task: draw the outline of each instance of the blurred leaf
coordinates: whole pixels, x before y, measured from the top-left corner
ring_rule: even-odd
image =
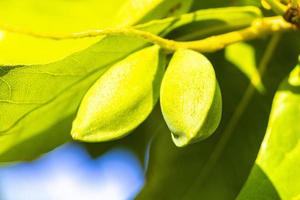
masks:
[[[255,51],[253,47],[252,46],[245,43],[237,43],[227,47],[225,50],[225,55],[227,60],[231,62],[235,65],[250,79],[251,83],[255,86],[258,91],[262,93],[265,91],[257,66],[255,58]]]
[[[167,12],[166,10],[171,9],[177,3],[172,0],[113,0],[109,1],[103,0],[78,0],[74,1],[54,0],[49,1],[29,0],[6,0],[0,2],[0,24],[8,25],[12,27],[16,27],[31,31],[51,33],[79,32],[94,29],[101,29],[114,26],[127,26],[135,24],[145,17],[149,20],[161,17],[161,12]],[[63,58],[75,52],[82,50],[99,41],[101,37],[72,40],[62,40],[58,41],[31,37],[14,33],[1,31],[0,34],[0,64],[4,65],[33,64],[46,64]],[[183,6],[176,14],[186,12],[189,6]]]
[[[0,134],[3,134],[0,138],[0,161],[3,162],[33,159],[37,156],[54,148],[70,139],[69,134],[73,118],[81,100],[87,90],[111,65],[127,56],[131,53],[143,47],[147,44],[145,41],[130,37],[120,36],[110,36],[105,38],[89,48],[81,52],[72,55],[58,62],[45,65],[19,66],[9,67],[0,67]],[[196,20],[203,20],[203,12],[196,12],[196,18],[194,13],[185,15],[179,18],[172,18],[151,22],[138,26],[139,29],[149,31],[156,34],[161,33],[166,34],[176,28]],[[207,16],[205,19],[210,20]]]
[[[198,199],[221,200],[230,200],[235,199],[247,178],[255,160],[259,147],[264,135],[268,120],[270,106],[272,101],[273,93],[281,79],[291,70],[286,66],[294,66],[295,57],[299,53],[300,43],[297,33],[285,35],[274,54],[264,77],[267,94],[263,95],[257,93],[254,89],[235,67],[226,61],[221,54],[214,54],[210,59],[215,67],[223,96],[223,115],[221,123],[216,133],[211,137],[204,141],[192,145],[185,148],[177,148],[172,144],[170,133],[165,126],[161,128],[151,148],[149,167],[147,173],[147,181],[143,189],[137,199],[170,199],[174,200],[179,199],[194,200]],[[260,60],[265,48],[263,41],[258,41],[254,43],[257,50],[257,59]],[[289,52],[286,51],[286,47],[289,47]]]
[[[247,199],[255,199],[259,200],[264,199],[272,199],[295,200],[300,198],[300,172],[299,168],[300,164],[300,128],[299,124],[300,114],[300,64],[291,73],[288,79],[284,80],[274,97],[272,109],[266,134],[254,167],[247,182],[239,195],[238,199],[242,200]],[[260,169],[261,173],[257,170]]]

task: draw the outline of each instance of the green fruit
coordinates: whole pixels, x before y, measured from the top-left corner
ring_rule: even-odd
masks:
[[[220,90],[213,67],[206,57],[201,54],[191,50],[187,50],[183,49],[176,52],[172,58],[169,65],[162,82],[160,100],[162,112],[165,120],[172,133],[172,137],[175,145],[180,147],[196,141],[204,139],[211,135],[216,129],[220,121],[222,109],[222,103]]]
[[[88,91],[82,101],[76,119],[74,120],[71,134],[74,139],[91,142],[96,142],[112,140],[122,137],[134,129],[146,119],[151,112],[159,97],[159,90],[164,71],[164,62],[158,46],[152,46],[139,51],[132,54],[123,60],[114,65],[101,77],[97,81]]]

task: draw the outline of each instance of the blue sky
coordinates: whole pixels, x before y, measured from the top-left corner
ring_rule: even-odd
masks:
[[[87,199],[100,200],[130,200],[134,197],[143,185],[144,181],[144,172],[139,162],[133,153],[126,149],[120,148],[114,149],[96,159],[91,159],[90,157],[82,147],[76,144],[67,144],[49,153],[37,160],[30,163],[22,163],[0,168],[0,200],[83,200]]]

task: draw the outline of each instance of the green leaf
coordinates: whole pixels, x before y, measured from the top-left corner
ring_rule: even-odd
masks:
[[[194,1],[194,2],[191,9],[192,11],[200,9],[212,8],[213,6],[214,8],[221,7],[238,6],[254,6],[259,7],[260,3],[261,0],[236,0],[232,1],[224,0],[212,0],[208,1]]]
[[[254,167],[243,189],[239,195],[238,199],[255,199],[259,200],[264,199],[280,199],[285,200],[300,199],[300,173],[299,169],[300,163],[300,128],[299,124],[300,112],[300,64],[292,71],[290,75],[280,86],[274,98],[268,126],[265,137],[262,144]]]
[[[0,135],[0,140],[1,144],[0,149],[0,162],[27,160],[33,159],[43,153],[48,151],[69,140],[70,134],[71,124],[81,100],[88,89],[108,68],[116,62],[126,57],[133,52],[144,47],[147,43],[146,42],[135,38],[122,36],[111,36],[105,38],[92,46],[83,51],[74,54],[60,61],[45,65],[20,66],[10,67],[0,67]],[[188,14],[178,18],[172,18],[151,22],[138,26],[139,29],[151,32],[155,34],[166,34],[174,29],[191,22],[195,20],[211,20],[206,16],[206,12],[200,12]],[[249,18],[249,12],[245,16],[241,15],[241,18],[245,17]],[[252,13],[252,19],[256,17]],[[248,23],[251,23],[250,18]]]
[[[235,65],[248,77],[251,82],[256,88],[261,93],[265,92],[265,89],[262,82],[259,71],[258,71],[256,62],[255,57],[255,51],[252,46],[245,43],[237,43],[227,47],[225,50],[225,55],[227,60],[231,62]]]
[[[165,12],[173,7],[177,3],[172,0],[114,0],[110,1],[102,0],[82,0],[70,1],[54,0],[48,1],[26,0],[21,1],[17,0],[10,0],[6,1],[0,1],[0,25],[2,24],[35,32],[50,33],[63,33],[87,31],[88,30],[119,26],[130,26],[142,20],[147,16],[147,20],[151,20],[162,16],[156,11]],[[7,32],[1,32],[1,25],[0,28],[0,64],[4,65],[37,64],[45,64],[59,60],[71,54],[82,50],[99,41],[102,37],[73,40],[62,40],[58,41],[38,38]],[[178,13],[182,13],[188,10],[187,1],[179,11],[178,9]]]
[[[24,11],[14,15],[16,19],[9,19],[10,14],[3,16],[3,23],[0,19],[0,24],[2,23],[32,31],[56,33],[59,32],[67,32],[82,31],[116,25],[114,24],[103,26],[106,22],[98,21],[99,16],[95,15],[92,21],[90,13],[100,13],[98,7],[108,10],[114,9],[106,6],[113,6],[116,4],[105,4],[101,6],[94,5],[95,2],[90,4],[84,1],[80,1],[75,4],[66,3],[60,6],[50,2],[40,4],[41,9],[34,9],[36,3],[29,0],[25,0],[32,3],[24,4],[22,8]],[[0,64],[4,65],[29,64],[40,64],[52,62],[61,59],[70,54],[84,49],[100,40],[101,37],[80,39],[76,40],[62,40],[58,41],[36,38],[20,34],[4,32],[0,32]],[[201,27],[197,36],[202,36],[226,30],[236,29],[249,24],[255,18],[260,16],[259,10],[254,7],[241,7],[239,8],[227,8],[204,10],[185,17],[190,23],[192,19],[195,19],[194,27],[198,29]],[[167,8],[172,8],[176,2],[169,0],[165,0],[155,9],[143,21],[155,18],[156,10],[163,11]],[[5,12],[15,13],[15,3],[0,5],[0,11],[6,10],[0,13],[7,13]],[[74,16],[65,16],[66,10],[75,10],[81,8],[79,12],[74,12]],[[123,24],[131,25],[134,21],[128,21],[126,17],[122,17]],[[186,26],[182,29],[177,30],[175,35],[180,33],[184,30],[190,31]],[[46,8],[52,9],[53,13],[46,12],[47,16],[43,13]],[[185,6],[179,9],[181,13],[186,10]],[[178,24],[183,22],[183,20],[179,20]],[[87,20],[90,23],[82,23]],[[110,19],[110,17],[105,17],[104,19]],[[185,1],[184,5],[189,3]],[[160,11],[157,15],[161,15]],[[87,15],[87,10],[90,10]],[[95,12],[93,9],[97,9]]]
[[[213,8],[202,10],[195,12],[193,17],[197,19],[193,22],[180,27],[171,33],[168,37],[178,40],[186,40],[199,39],[214,35],[239,29],[249,26],[249,22],[253,22],[253,19],[258,18],[262,16],[261,12],[258,8],[250,6],[246,6],[242,7],[233,7],[217,8]]]
[[[261,11],[255,7],[249,6],[243,7],[237,7],[215,8],[201,10],[194,12],[182,15],[178,17],[170,17],[165,19],[152,21],[143,25],[137,25],[136,28],[142,28],[147,31],[152,32],[154,28],[158,29],[162,36],[168,35],[169,37],[182,31],[180,30],[186,28],[190,25],[201,27],[204,31],[197,33],[197,36],[202,37],[206,36],[208,34],[214,34],[217,32],[240,28],[243,27],[248,26],[256,19],[262,17]],[[211,22],[218,22],[216,23],[209,23]],[[150,29],[148,31],[147,25]],[[162,26],[164,27],[162,32]]]
[[[0,155],[0,161],[9,161],[29,159],[33,158],[41,153],[48,151],[54,147],[63,143],[70,138],[69,134],[74,114],[83,96],[92,83],[113,63],[121,59],[126,55],[140,47],[143,43],[132,38],[118,37],[111,37],[104,39],[96,45],[82,52],[71,56],[59,62],[46,65],[23,66],[17,67],[1,67],[1,75],[0,123],[1,140]]]
[[[182,147],[190,143],[205,139],[215,131],[220,121],[221,115],[221,95],[213,66],[206,57],[199,53],[191,50],[178,50],[173,56],[171,60],[162,82],[160,100],[162,112],[168,126],[172,133],[172,138],[176,146]]]
[[[192,4],[194,0],[164,0],[154,9],[141,20],[138,22],[143,23],[149,21],[154,18],[164,18],[174,16],[180,16],[181,14],[186,12],[189,11]],[[128,12],[125,11],[126,15]]]
[[[125,136],[143,122],[151,112],[155,105],[158,99],[161,81],[164,73],[165,63],[165,55],[160,54],[160,47],[155,45],[136,52],[128,56],[128,57],[112,66],[107,72],[96,81],[92,87],[88,90],[81,103],[77,116],[74,121],[71,134],[74,139],[83,141],[94,142],[113,140]]]
[[[76,40],[60,40],[58,41],[31,37],[14,33],[0,32],[0,64],[4,65],[29,64],[42,64],[61,59],[70,54],[84,49],[100,40],[101,37],[80,39]],[[203,10],[183,17],[176,23],[176,19],[167,19],[175,24],[172,29],[187,24],[185,21],[191,22],[193,19],[195,23],[198,21],[197,27],[207,27],[204,32],[198,33],[196,35],[215,33],[217,28],[218,31],[226,30],[230,27],[234,29],[247,25],[255,18],[260,16],[259,10],[254,7],[239,8],[231,8]],[[43,21],[38,21],[36,22],[32,19],[40,19],[39,15],[42,15],[39,10],[34,12],[27,8],[30,4],[26,5],[24,9],[28,9],[29,11],[22,14],[16,20],[0,22],[28,30],[54,33],[63,31],[70,32],[91,29],[101,28],[101,23],[94,21],[95,25],[91,24],[90,27],[86,27],[89,23],[80,24],[76,27],[72,22],[76,21],[76,25],[80,20],[77,18],[82,18],[87,21],[90,20],[83,17],[87,13],[82,13],[90,8],[83,9],[79,12],[77,17],[73,16],[69,19],[68,16],[64,16],[61,10],[54,12],[57,9],[62,7],[56,6],[53,10],[54,13],[60,13],[60,18],[52,17],[53,14],[49,13],[49,15],[44,16]],[[174,2],[170,0],[165,0],[164,3],[159,4],[156,9],[160,10],[164,10],[168,7],[172,8]],[[15,8],[12,3],[6,6],[0,7],[0,10],[9,6],[6,10],[11,10]],[[24,25],[20,24],[22,18],[29,18]],[[147,16],[147,21],[154,17],[155,9],[150,16]],[[130,25],[133,23],[128,21],[124,16],[122,20]],[[85,6],[92,5],[93,9],[98,7],[92,4],[84,4]],[[64,10],[72,9],[72,6],[67,6],[70,4],[66,4],[67,8]],[[186,11],[184,5],[180,10],[180,12]],[[52,8],[51,4],[47,5],[44,6]],[[106,9],[105,5],[99,7]],[[211,24],[211,21],[219,22]],[[45,25],[45,21],[50,22]],[[94,20],[98,19],[96,15]],[[108,16],[104,19],[110,19]],[[50,27],[49,23],[53,23]],[[42,3],[43,10],[45,9]],[[164,9],[161,9],[161,5]],[[31,17],[26,17],[28,15]]]
[[[169,136],[169,130],[163,124],[165,123],[161,120],[162,127],[157,134],[150,151],[150,157],[145,186],[139,195],[136,199],[141,200],[155,199],[157,200],[170,199],[193,200],[201,199],[218,200],[231,200],[236,198],[246,180],[255,161],[268,122],[269,112],[274,92],[284,76],[290,71],[289,66],[295,66],[295,58],[299,53],[300,44],[298,33],[291,33],[284,36],[277,49],[273,53],[270,62],[263,78],[267,92],[264,95],[257,93],[255,89],[241,73],[238,69],[226,60],[222,52],[210,56],[209,59],[215,68],[222,92],[223,108],[222,119],[220,125],[215,134],[207,139],[183,148],[176,148]],[[263,54],[266,48],[265,42],[261,40],[251,44],[255,45],[257,60],[261,60]],[[270,45],[268,49],[274,45]],[[289,51],[285,51],[288,47]]]

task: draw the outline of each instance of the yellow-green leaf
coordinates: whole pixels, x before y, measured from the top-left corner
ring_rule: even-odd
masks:
[[[260,200],[267,199],[296,200],[300,198],[300,172],[299,168],[300,164],[300,128],[299,124],[300,114],[300,65],[293,70],[288,79],[284,80],[274,98],[268,126],[265,137],[260,148],[259,154],[248,180],[240,194],[238,199],[241,200],[255,199]]]
[[[6,25],[34,32],[51,33],[51,34],[77,32],[95,29],[103,29],[108,27],[125,26],[130,26],[138,22],[147,16],[147,20],[151,20],[162,16],[157,16],[155,9],[165,13],[177,3],[172,0],[112,0],[108,1],[104,0],[78,0],[74,1],[54,0],[49,1],[29,0],[6,0],[0,2],[0,64],[5,65],[16,65],[43,64],[53,62],[61,59],[75,52],[82,50],[99,41],[102,37],[80,39],[74,40],[53,40],[36,38],[25,35],[1,31],[1,25]],[[179,13],[187,11],[188,7],[184,7]]]
[[[260,74],[257,68],[255,53],[255,51],[251,45],[244,43],[237,43],[227,47],[225,50],[225,55],[227,60],[231,62],[236,66],[248,77],[251,82],[256,88],[261,93],[265,91],[264,85],[263,85]]]
[[[159,90],[161,81],[164,71],[164,60],[161,54],[159,46],[152,46],[139,51],[129,56],[123,60],[117,63],[113,66],[101,77],[97,81],[88,91],[82,101],[76,118],[73,123],[72,134],[73,138],[79,140],[94,142],[112,140],[126,135],[144,121],[151,112],[159,96]]]
[[[201,54],[191,50],[179,50],[174,55],[169,65],[163,80],[162,84],[160,101],[163,115],[170,130],[171,130],[174,143],[178,146],[184,146],[194,141],[205,139],[213,133],[219,124],[221,116],[221,96],[214,69],[208,59]]]

